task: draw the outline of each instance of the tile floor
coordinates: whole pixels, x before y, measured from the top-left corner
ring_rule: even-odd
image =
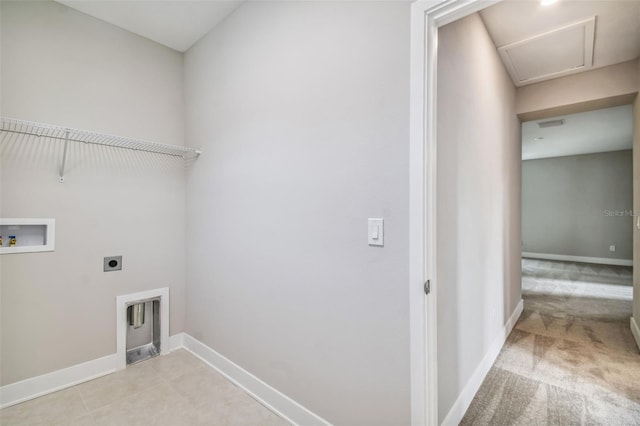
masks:
[[[289,424],[266,408],[186,350],[178,350],[167,355],[154,358],[129,367],[125,370],[32,400],[0,410],[0,422],[1,426],[20,425],[158,425],[176,426],[189,425],[253,425],[278,426]]]

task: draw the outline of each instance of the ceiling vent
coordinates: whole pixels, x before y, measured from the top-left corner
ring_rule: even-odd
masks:
[[[551,120],[542,122],[538,122],[538,126],[541,128],[545,128],[561,126],[565,124],[565,120],[563,119],[558,119],[556,120]]]
[[[520,86],[550,79],[591,69],[593,65],[593,51],[596,16],[585,20],[569,25],[514,43],[498,48],[499,53],[515,85]]]

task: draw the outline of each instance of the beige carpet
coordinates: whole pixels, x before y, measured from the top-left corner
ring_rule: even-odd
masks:
[[[631,290],[631,268],[546,261],[523,260],[523,289],[524,311],[462,421],[462,425],[640,425],[640,356],[629,328],[629,320],[632,311]]]

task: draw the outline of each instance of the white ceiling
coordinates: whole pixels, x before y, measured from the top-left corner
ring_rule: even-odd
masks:
[[[549,6],[541,6],[539,2],[534,0],[505,0],[497,4],[481,11],[480,14],[495,45],[499,48],[530,39],[589,18],[596,17],[592,64],[575,67],[572,72],[586,71],[592,67],[597,68],[640,58],[640,0],[561,0]],[[558,74],[553,77],[564,75],[570,72],[564,59],[573,52],[581,57],[585,56],[581,50],[584,43],[576,45],[576,52],[565,51],[565,55],[553,55],[561,41],[539,43],[527,50],[527,58],[520,73],[530,78],[525,82],[513,80],[518,86],[542,80],[530,77],[541,74],[538,70],[546,70],[555,67]],[[510,65],[505,62],[505,66],[508,70]]]
[[[623,150],[632,148],[633,130],[633,113],[631,104],[615,107],[539,120],[522,123],[522,159],[525,160]],[[566,124],[556,127],[540,128],[537,123],[564,118]],[[544,139],[534,140],[541,137]]]
[[[242,4],[245,0],[132,0],[55,0],[60,3],[154,41],[181,52],[188,50],[191,46]]]

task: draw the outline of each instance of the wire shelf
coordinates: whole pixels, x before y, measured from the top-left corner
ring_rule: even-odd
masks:
[[[171,145],[124,137],[59,126],[4,117],[0,117],[0,133],[11,133],[64,141],[64,149],[60,167],[59,181],[64,183],[64,175],[68,142],[75,142],[113,147],[160,154],[178,157],[182,157],[185,162],[195,160],[200,154],[199,150],[192,148]]]
[[[41,123],[20,120],[4,117],[0,117],[0,132],[14,133],[60,140],[100,145],[161,154],[182,157],[186,160],[191,159],[200,155],[200,151],[193,148],[177,146],[124,137],[59,126]]]

